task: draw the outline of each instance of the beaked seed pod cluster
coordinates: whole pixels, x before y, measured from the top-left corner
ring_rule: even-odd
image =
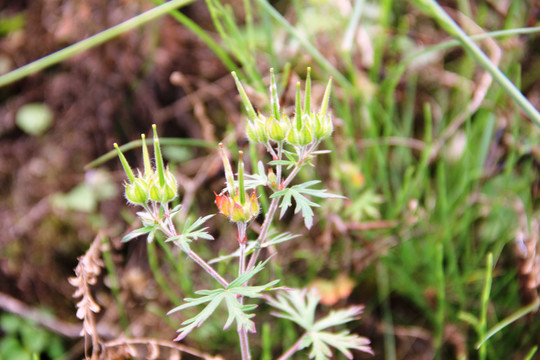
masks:
[[[146,143],[145,134],[141,135],[142,143],[144,166],[144,175],[137,169],[137,176],[135,176],[125,157],[116,143],[114,144],[124,169],[129,179],[125,182],[125,195],[128,201],[135,205],[145,205],[150,201],[161,203],[167,203],[175,199],[178,195],[177,182],[174,176],[164,164],[157,134],[156,125],[153,125],[154,137],[154,153],[156,169],[152,168]]]
[[[248,115],[249,120],[246,133],[249,140],[256,143],[266,144],[269,142],[274,142],[279,143],[286,142],[295,147],[301,148],[328,138],[333,133],[333,126],[332,117],[327,113],[331,87],[331,78],[329,81],[326,88],[320,110],[317,112],[311,110],[311,85],[310,68],[308,68],[304,96],[304,105],[302,108],[301,99],[300,83],[297,83],[295,114],[291,117],[280,111],[276,82],[273,69],[270,69],[271,73],[271,80],[270,91],[272,112],[270,116],[266,116],[260,113],[256,113],[243,87],[235,73],[232,73],[241,96],[242,102]]]

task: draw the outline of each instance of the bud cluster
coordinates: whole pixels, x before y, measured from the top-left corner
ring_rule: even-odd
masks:
[[[333,128],[332,117],[327,113],[331,87],[331,78],[329,81],[326,88],[320,110],[317,112],[311,110],[310,102],[311,92],[311,79],[310,75],[311,69],[308,67],[304,98],[304,107],[301,103],[300,83],[297,83],[296,102],[296,111],[293,117],[291,118],[280,111],[276,82],[273,69],[270,69],[271,73],[271,82],[270,89],[272,114],[267,117],[259,113],[256,113],[243,87],[235,73],[232,73],[241,96],[242,102],[248,115],[249,121],[247,127],[247,136],[249,140],[253,142],[266,144],[270,142],[280,143],[286,142],[296,147],[304,147],[312,143],[318,142],[327,138],[332,134]]]
[[[150,201],[162,203],[167,203],[175,199],[178,195],[176,179],[170,171],[168,167],[164,167],[164,165],[157,134],[156,125],[153,125],[154,137],[154,153],[156,169],[152,168],[146,143],[145,134],[141,135],[142,141],[144,168],[144,175],[137,169],[137,176],[135,176],[125,157],[116,143],[114,144],[124,169],[129,179],[125,182],[125,195],[128,201],[135,205],[145,205]]]

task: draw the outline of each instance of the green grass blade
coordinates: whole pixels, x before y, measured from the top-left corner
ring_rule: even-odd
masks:
[[[487,313],[492,284],[493,266],[493,254],[489,252],[487,259],[485,279],[485,285],[482,294],[481,300],[482,302],[481,307],[480,322],[479,326],[481,333],[479,334],[480,338],[484,338],[486,329],[487,321]],[[483,342],[479,349],[479,359],[486,359],[486,346],[481,346],[485,343]]]
[[[439,24],[442,27],[452,36],[456,38],[467,52],[483,67],[514,101],[530,118],[540,128],[540,114],[523,94],[517,88],[500,69],[493,64],[490,60],[474,42],[454,21],[441,7],[438,3],[433,0],[416,0],[416,3],[422,8],[433,16]]]
[[[210,148],[212,149],[216,147],[215,143],[199,139],[183,138],[160,138],[160,144],[166,146],[188,146]],[[112,150],[107,153],[89,163],[84,166],[85,170],[91,169],[96,167],[110,160],[115,158],[117,154],[116,150]],[[135,140],[118,147],[123,152],[141,147],[142,147],[142,140]]]
[[[221,45],[220,45],[197,24],[192,20],[182,13],[176,11],[169,14],[174,18],[180,23],[190,30],[204,42],[214,53],[230,71],[237,71],[238,68],[234,62]],[[164,4],[164,2],[160,0],[152,0],[157,4]]]
[[[355,93],[357,92],[357,90],[328,60],[295,28],[276,10],[265,0],[256,0],[260,7],[272,17],[291,35],[299,41],[299,42],[321,67],[336,79],[336,80],[342,87]]]
[[[0,77],[0,87],[7,85],[63,61],[72,56],[102,44],[118,36],[166,14],[178,8],[193,2],[195,0],[173,0],[162,5],[158,6],[132,18],[67,47],[35,61],[21,67],[1,76]]]
[[[488,340],[497,333],[515,321],[523,317],[532,312],[537,310],[540,304],[540,298],[537,298],[534,302],[520,309],[514,313],[507,317],[490,329],[482,339],[474,346],[478,349]]]

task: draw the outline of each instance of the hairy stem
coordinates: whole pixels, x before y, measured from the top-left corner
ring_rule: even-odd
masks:
[[[263,245],[265,241],[276,211],[278,207],[279,203],[279,198],[273,198],[268,211],[266,215],[265,219],[262,225],[260,233],[257,239],[258,246],[255,248],[254,252],[251,257],[247,267],[248,272],[255,264],[260,254]],[[298,162],[293,170],[289,175],[283,182],[283,188],[285,188],[294,178],[298,173],[303,163],[302,157]]]
[[[249,345],[249,339],[247,334],[247,330],[242,327],[238,328],[238,333],[240,344],[241,350],[242,360],[251,360]],[[239,257],[239,276],[245,273],[245,243],[239,242],[239,248],[240,252]],[[242,236],[242,240],[245,235],[246,229],[246,223],[237,223],[239,236]],[[243,296],[240,296],[239,300],[240,304],[243,304]]]
[[[245,271],[245,244],[240,244],[239,246],[240,250],[239,261],[239,275],[242,275]]]
[[[182,249],[190,258],[202,268],[225,288],[230,284],[215,270],[205,261],[192,251],[187,252]],[[170,217],[170,213],[168,209],[168,205],[164,205],[165,209],[164,214],[165,212],[166,219],[165,223],[162,221],[160,221],[160,226],[162,231],[169,237],[173,237],[178,235],[178,232],[175,227]],[[157,220],[159,215],[154,214],[154,215]]]
[[[277,185],[278,187],[281,186],[282,169],[282,165],[278,164],[276,167],[276,173]],[[281,160],[282,158],[283,142],[279,142],[278,144],[277,153],[278,159]]]
[[[205,261],[201,258],[195,253],[195,252],[191,251],[186,253],[189,257],[201,267],[211,276],[217,281],[225,288],[230,284],[218,273]]]
[[[278,207],[279,202],[279,198],[274,198],[271,203],[262,226],[261,231],[257,240],[257,245],[253,253],[247,266],[248,272],[255,264],[262,248],[261,245],[265,240],[273,218]]]
[[[244,328],[240,328],[238,331],[240,342],[242,360],[251,360],[251,357],[249,347],[249,343],[248,339],[247,332]]]

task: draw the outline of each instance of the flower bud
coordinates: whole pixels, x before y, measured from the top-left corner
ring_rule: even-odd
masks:
[[[232,197],[227,195],[216,195],[216,200],[215,202],[221,214],[227,217],[232,221],[246,223],[254,219],[258,215],[260,210],[257,197],[253,192],[244,205],[241,204],[239,196]]]
[[[277,181],[277,177],[275,173],[274,173],[272,169],[269,169],[268,175],[267,177],[269,182],[272,189],[278,189]]]

